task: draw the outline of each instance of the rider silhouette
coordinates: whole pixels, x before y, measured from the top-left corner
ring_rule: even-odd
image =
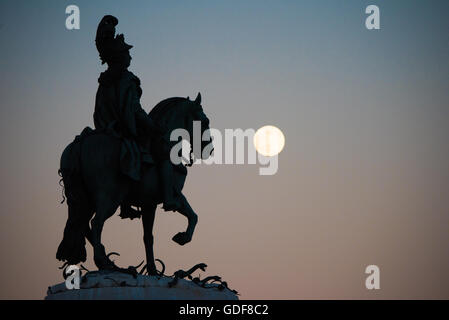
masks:
[[[133,47],[125,43],[123,34],[115,36],[115,27],[118,23],[118,19],[110,15],[103,17],[97,28],[96,41],[96,46],[103,64],[107,63],[108,69],[100,75],[98,89],[95,103],[94,122],[96,129],[104,130],[122,139],[120,162],[121,172],[137,182],[141,177],[141,163],[151,163],[150,149],[157,162],[163,187],[163,202],[165,211],[173,211],[179,209],[179,203],[174,199],[173,180],[173,167],[169,159],[169,152],[168,143],[163,137],[166,129],[155,123],[141,107],[140,102],[142,91],[139,78],[127,70],[132,59],[128,51]],[[121,208],[122,216],[134,216],[130,205],[122,204]]]

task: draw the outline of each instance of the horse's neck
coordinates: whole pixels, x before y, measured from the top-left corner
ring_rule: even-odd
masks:
[[[176,129],[183,129],[188,130],[190,135],[191,134],[190,130],[192,129],[188,127],[186,119],[190,118],[190,114],[187,111],[188,109],[184,107],[180,107],[178,108],[174,108],[165,114],[161,119],[168,130],[170,132],[171,132]]]

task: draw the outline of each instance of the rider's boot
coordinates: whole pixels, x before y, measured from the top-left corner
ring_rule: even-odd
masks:
[[[166,159],[160,163],[160,173],[163,190],[163,209],[166,211],[176,211],[180,208],[180,204],[176,200],[174,196],[173,179],[173,168],[170,160]]]

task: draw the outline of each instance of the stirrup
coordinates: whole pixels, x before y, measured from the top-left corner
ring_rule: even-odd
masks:
[[[123,219],[124,219],[128,218],[132,220],[135,218],[140,218],[142,214],[140,210],[136,210],[131,207],[132,206],[128,205],[123,206],[123,204],[120,208],[121,211],[120,212],[119,216]]]

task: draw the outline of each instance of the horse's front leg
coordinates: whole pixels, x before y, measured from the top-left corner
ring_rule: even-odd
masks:
[[[198,219],[197,215],[192,209],[184,195],[180,194],[180,199],[181,207],[178,211],[184,216],[188,219],[188,225],[186,231],[177,233],[172,239],[172,240],[181,245],[183,245],[191,241]]]
[[[154,258],[153,245],[154,241],[153,234],[153,228],[156,208],[156,204],[151,206],[144,206],[142,209],[142,220],[144,232],[144,240],[146,255],[146,259],[147,263],[146,267],[149,275],[153,275],[157,274]]]

